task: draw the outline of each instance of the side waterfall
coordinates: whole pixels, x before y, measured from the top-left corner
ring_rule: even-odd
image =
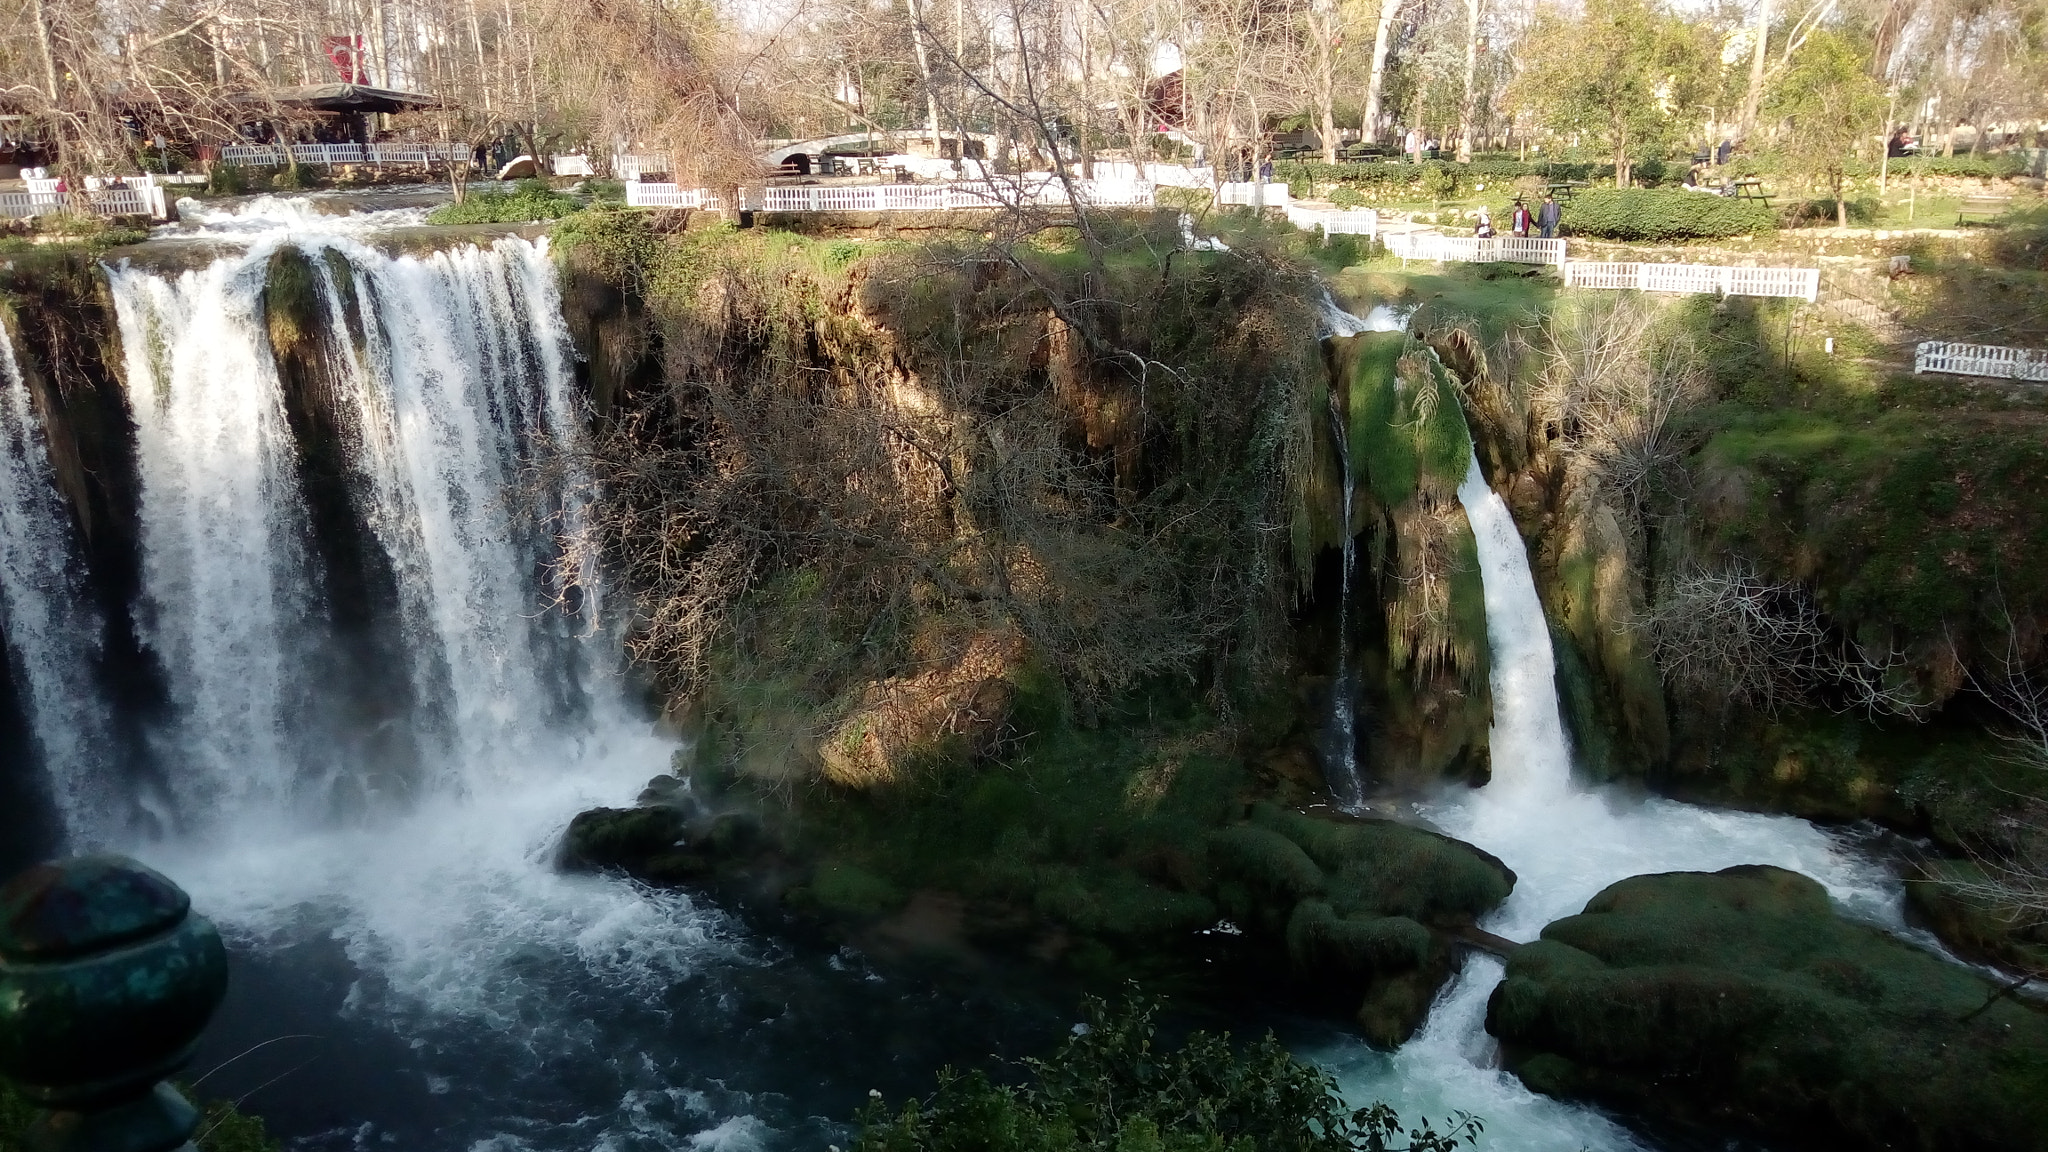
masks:
[[[16,683],[23,685],[28,723],[61,819],[70,828],[89,822],[96,796],[105,786],[103,757],[111,743],[110,724],[94,679],[102,621],[81,588],[81,566],[73,541],[71,518],[55,486],[42,427],[9,334],[0,323],[0,621]]]
[[[1346,422],[1333,394],[1328,409],[1341,480],[1340,545],[1341,566],[1336,669],[1331,688],[1332,698],[1331,719],[1324,756],[1338,804],[1348,810],[1355,810],[1363,801],[1363,788],[1356,763],[1356,688],[1350,666],[1350,607],[1353,570],[1356,562],[1354,532],[1352,520],[1355,486]]]
[[[1530,941],[1551,921],[1577,913],[1596,892],[1628,876],[1680,870],[1710,871],[1741,864],[1771,864],[1805,873],[1822,883],[1849,914],[1895,927],[1901,923],[1898,886],[1888,873],[1851,855],[1803,819],[1721,811],[1581,787],[1573,780],[1570,748],[1558,702],[1550,632],[1523,541],[1506,504],[1487,483],[1474,452],[1458,494],[1474,533],[1484,590],[1494,714],[1491,732],[1492,782],[1479,789],[1455,789],[1416,812],[1448,834],[1494,853],[1519,875],[1513,894],[1482,926],[1513,941]],[[1333,1071],[1354,1102],[1385,1098],[1405,1115],[1469,1111],[1486,1120],[1485,1147],[1503,1152],[1610,1152],[1643,1147],[1630,1133],[1598,1111],[1536,1095],[1499,1067],[1496,1044],[1484,1030],[1485,1004],[1503,972],[1501,961],[1475,954],[1442,993],[1421,1033],[1394,1054],[1377,1053],[1352,1038],[1334,1041],[1308,1054]]]

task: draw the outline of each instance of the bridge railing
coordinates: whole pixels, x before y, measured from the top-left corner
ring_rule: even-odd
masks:
[[[1371,237],[1378,235],[1379,215],[1375,209],[1313,209],[1291,202],[1285,206],[1288,222],[1305,231],[1317,227],[1322,228],[1324,235],[1360,235]]]
[[[1570,261],[1563,264],[1564,282],[1569,287],[1678,293],[1701,293],[1802,299],[1812,304],[1818,297],[1819,269],[1785,268],[1761,268],[1709,265],[1617,262]]]
[[[2048,349],[2028,349],[2013,347],[1930,341],[1916,345],[1915,373],[1932,372],[2048,383]]]

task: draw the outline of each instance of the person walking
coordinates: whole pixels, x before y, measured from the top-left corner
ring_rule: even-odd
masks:
[[[1522,199],[1518,197],[1514,202],[1511,217],[1511,233],[1514,237],[1525,238],[1529,235],[1532,222],[1532,218]]]
[[[1547,239],[1556,237],[1562,210],[1551,193],[1546,193],[1544,200],[1539,209],[1537,220],[1540,237]]]
[[[1480,238],[1490,238],[1495,234],[1489,210],[1482,204],[1477,211],[1477,219],[1475,229],[1475,235]]]

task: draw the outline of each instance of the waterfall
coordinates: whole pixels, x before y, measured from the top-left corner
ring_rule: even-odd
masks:
[[[1333,391],[1330,398],[1329,414],[1341,481],[1340,540],[1340,589],[1336,669],[1331,688],[1331,716],[1324,761],[1336,801],[1347,810],[1355,810],[1363,803],[1363,786],[1356,763],[1356,688],[1350,666],[1351,635],[1349,621],[1352,576],[1355,565],[1355,543],[1352,519],[1355,490],[1347,424]]]
[[[27,717],[46,780],[51,780],[59,817],[69,829],[101,825],[107,786],[104,757],[112,742],[111,725],[95,683],[102,621],[82,588],[82,566],[73,541],[71,517],[55,486],[44,434],[8,330],[0,323],[0,622],[4,622],[6,652],[24,689]]]
[[[297,242],[313,273],[323,325],[323,399],[335,411],[348,504],[379,552],[368,562],[390,573],[404,667],[357,678],[402,677],[406,690],[351,691],[341,670],[356,660],[319,591],[323,580],[356,578],[325,570],[312,527],[277,357],[265,328],[263,295],[272,258],[288,241],[273,238],[174,278],[127,266],[109,270],[136,420],[143,550],[143,640],[175,674],[172,793],[184,819],[214,822],[286,814],[317,823],[335,806],[498,783],[538,736],[569,719],[582,704],[577,651],[546,604],[576,590],[534,586],[550,539],[541,522],[577,531],[584,496],[559,490],[526,500],[524,482],[538,452],[578,438],[567,338],[544,245],[517,240],[399,259],[343,237]],[[408,740],[427,761],[423,777],[404,772]]]
[[[1886,871],[1853,855],[1803,819],[1710,810],[1657,798],[1643,799],[1576,784],[1556,686],[1550,631],[1523,541],[1506,504],[1487,483],[1474,451],[1458,494],[1474,533],[1482,581],[1490,656],[1492,781],[1480,789],[1456,789],[1417,810],[1441,830],[1499,856],[1519,877],[1511,897],[1481,925],[1511,940],[1530,941],[1551,921],[1577,913],[1594,894],[1617,880],[1640,874],[1772,863],[1819,880],[1850,915],[1895,927],[1902,923],[1897,883]],[[1466,1110],[1486,1120],[1486,1146],[1501,1152],[1611,1152],[1642,1147],[1630,1133],[1598,1111],[1536,1095],[1500,1067],[1496,1045],[1484,1029],[1486,1001],[1504,972],[1500,960],[1473,955],[1439,997],[1419,1035],[1393,1054],[1374,1052],[1355,1039],[1334,1040],[1308,1054],[1335,1073],[1354,1103],[1384,1098],[1406,1116]]]

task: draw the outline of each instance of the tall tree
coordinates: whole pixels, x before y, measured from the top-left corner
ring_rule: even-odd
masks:
[[[1662,151],[1682,135],[1682,117],[1698,104],[1713,62],[1704,28],[1682,20],[1648,0],[1587,0],[1582,16],[1575,19],[1555,12],[1541,14],[1522,49],[1523,69],[1512,85],[1510,99],[1562,134],[1581,134],[1605,146],[1613,159],[1617,187],[1629,186],[1635,159]]]
[[[1402,0],[1380,0],[1362,128],[1366,141],[1378,141],[1386,68],[1393,28],[1398,18]]]
[[[1780,124],[1783,153],[1794,166],[1824,183],[1835,203],[1838,225],[1848,225],[1844,186],[1847,162],[1865,145],[1879,138],[1886,105],[1884,92],[1868,73],[1866,52],[1839,33],[1822,29],[1810,35],[1792,60],[1789,68],[1774,86],[1764,111]]]
[[[1457,159],[1461,162],[1470,162],[1473,156],[1474,119],[1476,110],[1475,83],[1477,72],[1479,45],[1479,34],[1482,0],[1466,0],[1467,20],[1465,42],[1465,57]]]

